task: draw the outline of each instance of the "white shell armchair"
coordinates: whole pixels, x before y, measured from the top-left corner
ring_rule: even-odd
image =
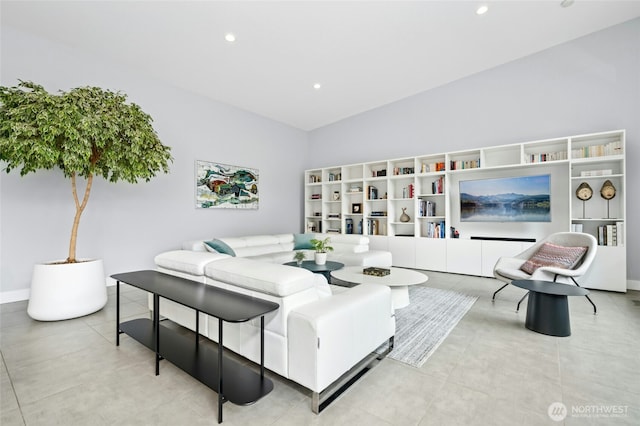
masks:
[[[596,256],[597,246],[597,240],[591,234],[572,232],[558,232],[550,235],[514,257],[500,257],[494,267],[494,277],[506,283],[493,294],[492,301],[497,294],[514,280],[539,280],[568,283],[572,282],[579,287],[576,278],[585,274]],[[549,243],[566,247],[587,247],[587,251],[578,263],[572,269],[568,269],[552,266],[541,266],[530,275],[519,268],[545,243]],[[596,306],[587,294],[586,298],[593,307],[595,315],[597,311]],[[517,310],[519,310],[520,303],[527,297],[528,291],[518,303]]]

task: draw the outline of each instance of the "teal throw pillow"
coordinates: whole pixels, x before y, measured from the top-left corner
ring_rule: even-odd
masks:
[[[313,249],[311,242],[311,238],[312,239],[316,236],[311,233],[307,234],[294,234],[294,250]]]
[[[209,241],[204,241],[205,246],[207,250],[230,255],[235,257],[235,252],[229,245],[222,241],[217,239]]]

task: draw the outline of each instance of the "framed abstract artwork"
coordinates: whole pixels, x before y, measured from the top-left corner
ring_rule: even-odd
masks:
[[[196,160],[195,168],[196,174],[196,208],[258,209],[259,199],[259,174],[257,169],[206,161]]]

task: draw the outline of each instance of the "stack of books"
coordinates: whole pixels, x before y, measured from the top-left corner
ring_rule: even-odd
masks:
[[[623,246],[624,244],[623,238],[624,232],[623,228],[624,224],[623,222],[617,222],[614,224],[602,225],[598,226],[598,244],[604,246]]]

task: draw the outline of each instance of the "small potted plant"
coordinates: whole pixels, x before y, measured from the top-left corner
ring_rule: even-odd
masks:
[[[296,251],[294,256],[294,260],[296,261],[298,267],[300,267],[303,261],[306,257],[306,254],[302,251]]]
[[[330,241],[329,237],[322,240],[320,239],[311,239],[310,242],[312,246],[315,251],[314,259],[316,264],[320,265],[324,265],[326,263],[327,255],[328,251],[333,251],[333,247],[329,245]]]

